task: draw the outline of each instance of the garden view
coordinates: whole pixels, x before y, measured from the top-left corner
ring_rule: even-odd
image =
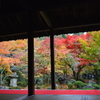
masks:
[[[55,73],[56,89],[84,89],[88,90],[95,89],[100,89],[100,31],[94,31],[90,32],[81,33],[73,34],[64,34],[56,36],[54,38],[55,67]],[[19,39],[21,40],[16,40],[0,42],[0,88],[3,89],[27,89],[28,83],[28,79],[27,75],[28,71],[28,52],[27,39],[22,39],[24,40]],[[35,89],[51,89],[51,67],[52,67],[50,63],[50,38],[48,37],[42,37],[38,38],[34,38],[34,53],[35,81]]]

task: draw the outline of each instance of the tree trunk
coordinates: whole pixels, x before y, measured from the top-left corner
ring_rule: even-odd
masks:
[[[79,80],[80,69],[76,74],[76,80]]]
[[[76,74],[76,80],[79,80],[79,76],[82,68],[84,68],[85,67],[81,67],[81,68],[79,68],[78,72]]]
[[[77,72],[73,71],[73,76],[75,80],[76,78],[76,73]]]
[[[97,71],[97,69],[93,70],[95,71],[95,78],[98,84],[99,81],[98,69]]]

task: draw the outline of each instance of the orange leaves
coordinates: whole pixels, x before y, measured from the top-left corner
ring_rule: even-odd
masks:
[[[7,71],[9,73],[13,72],[10,70],[10,65],[18,63],[20,63],[20,61],[21,60],[12,58],[6,57],[1,57],[0,55],[0,65],[3,69],[4,67],[6,72]]]
[[[5,71],[9,72],[10,73],[11,73],[9,61],[8,63],[8,59],[0,57],[0,66],[5,69]]]
[[[18,50],[24,50],[22,49],[27,48],[27,39],[23,39],[25,40],[18,40],[14,41],[13,39],[13,41],[9,41],[10,45],[10,50],[12,50],[12,51],[17,49]]]
[[[1,42],[0,45],[0,53],[3,54],[9,54],[10,52],[8,48],[9,47],[9,43],[3,42]]]
[[[4,71],[8,71],[6,72],[11,73],[10,66],[14,64],[18,64],[21,63],[20,58],[13,57],[17,54],[15,53],[19,53],[19,51],[17,50],[25,48],[26,50],[27,42],[28,41],[18,40],[16,41],[12,41],[4,42],[0,42],[0,66],[6,70]],[[16,50],[18,51],[13,51]]]
[[[3,54],[10,54],[10,51],[4,49],[0,49],[0,53]]]

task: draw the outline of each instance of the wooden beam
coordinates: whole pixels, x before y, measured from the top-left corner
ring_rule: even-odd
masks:
[[[51,22],[49,18],[44,11],[41,11],[39,12],[45,21],[47,25],[51,28],[52,26]]]
[[[4,24],[4,22],[3,24],[1,20],[0,22],[5,29],[6,31],[7,29],[7,28]]]
[[[7,18],[8,20],[14,29],[16,29],[14,25],[9,18],[8,16]]]
[[[38,14],[39,18],[42,24],[43,25],[44,25],[43,22],[42,18],[39,12]]]
[[[53,29],[50,29],[50,45],[51,59],[51,81],[52,89],[55,89],[56,88],[55,83],[55,65],[54,52],[54,36],[53,31],[54,33]]]
[[[75,6],[73,6],[73,13],[74,19],[76,15],[75,12]]]
[[[30,9],[29,8],[28,15],[28,96],[31,96],[35,94],[34,91],[34,45],[33,32],[33,11],[32,13]]]
[[[17,14],[16,16],[17,18],[23,27],[24,27],[24,26],[21,20]]]

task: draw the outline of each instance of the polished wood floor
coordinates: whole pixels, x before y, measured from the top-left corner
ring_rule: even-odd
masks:
[[[100,100],[100,95],[37,95],[29,97],[26,96],[28,95],[23,95],[19,94],[21,95],[17,94],[18,95],[14,94],[0,94],[0,100]]]

